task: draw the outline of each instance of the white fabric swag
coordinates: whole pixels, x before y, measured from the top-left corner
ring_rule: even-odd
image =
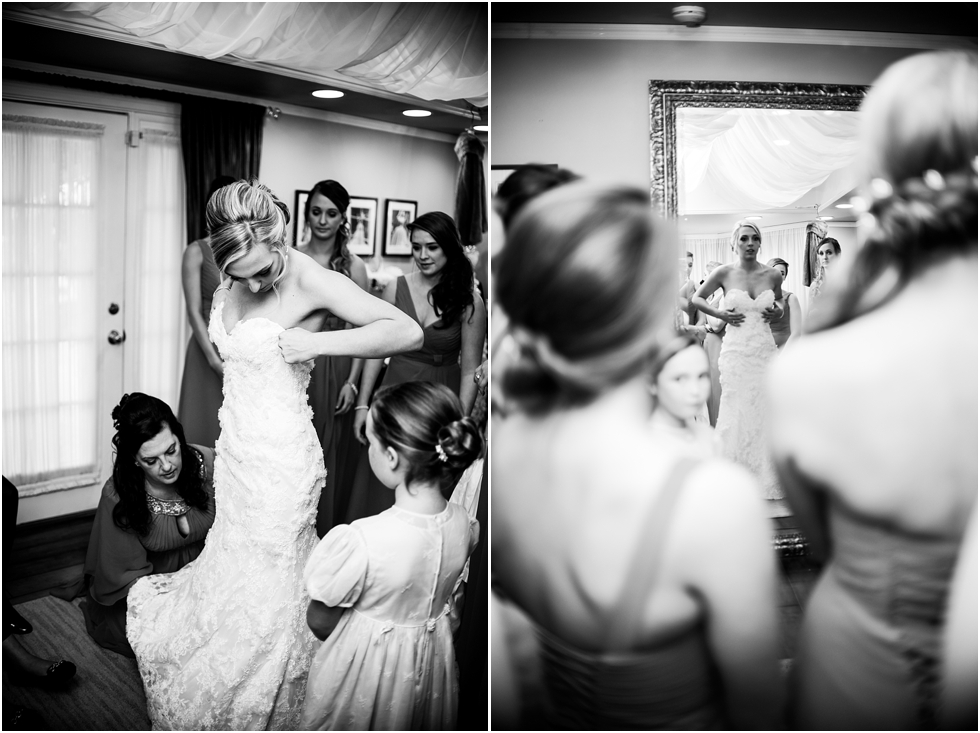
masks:
[[[679,215],[735,212],[740,213],[787,207],[822,207],[838,199],[855,187],[856,178],[851,166],[857,152],[857,113],[795,110],[697,108],[677,109]]]
[[[152,45],[208,59],[228,57],[267,65],[279,73],[350,79],[389,92],[412,95],[427,100],[465,99],[478,107],[488,104],[487,6],[482,3],[351,3],[253,2],[207,3],[194,2],[130,3],[73,2],[69,3],[22,3],[18,10],[84,27],[128,35]]]

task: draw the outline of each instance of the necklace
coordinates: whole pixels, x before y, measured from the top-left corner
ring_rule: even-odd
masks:
[[[153,514],[172,516],[182,516],[190,511],[190,507],[183,498],[170,500],[160,499],[145,491],[146,494],[148,507]]]

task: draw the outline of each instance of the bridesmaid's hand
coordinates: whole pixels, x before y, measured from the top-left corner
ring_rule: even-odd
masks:
[[[314,335],[302,328],[292,328],[279,333],[279,347],[286,363],[293,364],[307,361],[314,358],[318,355],[314,346]]]
[[[357,409],[355,413],[353,421],[353,429],[356,440],[363,445],[367,445],[368,441],[366,435],[366,424],[367,410],[363,409]]]
[[[354,406],[356,399],[356,395],[350,382],[346,382],[341,387],[335,407],[335,415],[340,415],[345,414]]]
[[[767,323],[770,323],[774,320],[778,320],[782,314],[782,311],[774,304],[761,313],[762,320]]]
[[[736,311],[733,307],[720,312],[719,319],[724,321],[729,324],[736,327],[740,326],[745,319],[745,315]]]

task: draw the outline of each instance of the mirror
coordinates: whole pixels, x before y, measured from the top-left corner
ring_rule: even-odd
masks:
[[[732,82],[652,81],[649,86],[651,133],[651,195],[665,218],[676,219],[681,234],[729,233],[732,223],[745,214],[761,216],[760,227],[810,221],[821,215],[834,216],[837,221],[853,221],[853,214],[836,206],[847,201],[857,181],[851,165],[856,153],[857,111],[867,88],[862,86]]]
[[[743,216],[753,216],[764,233],[763,262],[778,256],[791,263],[785,289],[798,294],[804,313],[809,309],[809,287],[818,270],[814,245],[821,235],[807,235],[807,225],[818,218],[833,217],[815,228],[840,240],[845,259],[856,244],[855,210],[847,207],[858,179],[852,165],[857,152],[858,110],[868,87],[806,84],[653,80],[649,85],[651,164],[651,197],[663,216],[676,222],[684,250],[694,253],[694,282],[702,279],[707,261],[730,262],[729,241],[732,225]]]

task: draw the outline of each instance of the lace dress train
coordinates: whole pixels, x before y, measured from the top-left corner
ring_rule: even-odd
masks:
[[[313,427],[306,392],[312,363],[285,364],[277,343],[282,327],[266,318],[245,319],[227,333],[221,319],[222,303],[212,313],[209,332],[225,361],[224,394],[214,472],[216,518],[200,558],[174,574],[143,577],[130,589],[127,627],[146,690],[149,715],[155,729],[295,730],[304,704],[307,676],[317,642],[305,623],[309,599],[303,583],[303,568],[316,543],[315,511],[324,476],[323,452]]]

